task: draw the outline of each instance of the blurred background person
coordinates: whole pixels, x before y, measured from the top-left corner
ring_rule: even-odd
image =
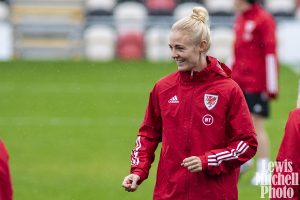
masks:
[[[0,200],[12,200],[13,198],[12,184],[11,179],[9,165],[8,160],[9,162],[9,157],[8,152],[2,140],[0,140]]]
[[[234,27],[235,31],[235,37],[234,50],[232,64],[232,77],[239,85],[243,91],[250,111],[251,113],[258,141],[258,145],[256,169],[255,175],[250,182],[254,185],[258,185],[261,179],[258,177],[269,176],[267,169],[267,163],[269,162],[270,152],[270,145],[269,138],[265,129],[265,121],[269,116],[269,102],[277,97],[278,91],[278,61],[276,49],[276,38],[275,33],[276,25],[272,15],[267,12],[258,2],[258,0],[235,0],[234,4],[237,15]],[[241,167],[241,172],[245,171],[248,166],[252,165],[252,161],[250,161]]]

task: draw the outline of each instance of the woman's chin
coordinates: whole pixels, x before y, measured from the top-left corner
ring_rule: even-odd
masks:
[[[178,70],[179,71],[187,71],[188,68],[186,67],[188,66],[177,64]]]

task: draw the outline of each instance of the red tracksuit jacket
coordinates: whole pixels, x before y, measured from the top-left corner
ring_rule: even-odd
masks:
[[[154,153],[160,141],[162,145],[153,200],[197,200],[201,199],[210,200],[233,200],[238,198],[237,187],[239,172],[239,166],[254,156],[256,152],[257,142],[248,108],[241,90],[237,84],[230,77],[230,70],[223,64],[211,57],[207,57],[208,66],[199,72],[181,72],[177,71],[165,77],[158,81],[151,92],[149,102],[143,122],[140,128],[136,142],[136,148],[132,151],[131,160],[131,173],[138,174],[141,178],[141,182],[147,178],[151,164],[154,159]],[[202,162],[203,172],[193,173],[181,166],[183,159],[192,156],[199,156]]]
[[[10,172],[8,162],[8,153],[3,142],[0,139],[0,200],[12,200],[13,196],[12,186],[11,181]]]
[[[298,173],[298,178],[300,178],[300,158],[299,154],[300,150],[300,108],[293,110],[290,114],[286,124],[284,136],[278,153],[276,161],[279,162],[290,162],[292,165],[292,170],[288,168],[282,168],[281,170],[275,167],[274,175],[278,175],[279,173],[282,175],[291,175],[291,173]],[[300,200],[300,185],[286,185],[282,182],[278,182],[278,179],[275,179],[275,182],[272,182],[272,187],[277,188],[275,189],[280,190],[285,187],[293,189],[294,193],[293,198],[280,198],[274,194],[272,199],[283,199]]]
[[[234,59],[232,69],[232,77],[239,85],[244,92],[257,93],[266,92],[271,97],[276,97],[278,90],[278,60],[276,50],[276,37],[275,32],[276,25],[274,20],[271,15],[264,10],[258,4],[254,4],[249,10],[238,16],[235,23],[235,35],[236,37],[234,45]]]

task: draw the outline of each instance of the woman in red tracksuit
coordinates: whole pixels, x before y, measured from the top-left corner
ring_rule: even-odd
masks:
[[[177,71],[159,80],[151,91],[148,105],[143,122],[140,128],[136,142],[136,148],[132,151],[131,160],[131,174],[126,176],[122,184],[126,191],[133,192],[147,178],[157,145],[162,141],[162,146],[157,174],[157,178],[153,196],[155,200],[197,200],[201,199],[210,200],[231,200],[238,199],[237,185],[240,165],[256,155],[257,141],[247,105],[242,92],[238,85],[230,77],[230,70],[216,59],[206,55],[210,45],[210,34],[208,24],[208,14],[206,9],[202,7],[195,7],[191,15],[176,22],[172,27],[169,42],[170,49],[178,67]]]

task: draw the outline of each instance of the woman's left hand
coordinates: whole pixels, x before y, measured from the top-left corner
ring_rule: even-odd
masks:
[[[186,158],[182,161],[181,166],[185,167],[191,172],[198,172],[202,171],[202,163],[200,158],[196,156],[192,156],[187,158]]]

